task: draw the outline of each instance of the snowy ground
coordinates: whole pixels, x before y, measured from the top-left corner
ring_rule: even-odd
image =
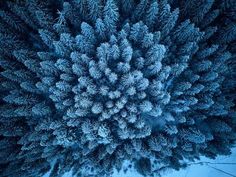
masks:
[[[232,155],[228,156],[219,156],[216,160],[212,160],[205,158],[201,158],[201,161],[215,163],[235,163],[235,164],[208,164],[212,167],[210,167],[206,165],[193,165],[182,170],[178,171],[170,171],[166,174],[161,177],[236,177],[236,147],[232,151]],[[122,172],[118,173],[116,171],[112,177],[143,177],[143,176],[139,174],[133,169],[132,169],[125,174]],[[230,174],[226,174],[217,170],[212,168],[213,167],[214,167],[222,170]],[[70,173],[66,173],[63,177],[72,177]],[[42,177],[48,177],[48,174],[47,174]]]
[[[210,167],[206,165],[194,165],[187,168],[183,170],[177,171],[173,171],[173,173],[170,173],[162,177],[230,177],[230,175],[229,174],[227,175],[222,172],[218,171],[217,170],[212,168],[213,167],[215,167],[229,173],[232,174],[231,177],[236,177],[236,165],[223,164],[210,164],[211,167]],[[205,161],[215,163],[234,163],[236,164],[236,148],[234,148],[233,151],[232,155],[228,156],[220,156],[215,160],[210,160],[206,158],[201,158],[201,161]]]
[[[178,171],[168,171],[168,173],[167,174],[162,176],[163,177],[236,177],[236,148],[234,148],[233,151],[232,155],[228,156],[219,156],[216,160],[212,160],[205,158],[201,158],[201,161],[215,163],[235,163],[234,165],[224,164],[208,164],[213,167],[210,167],[206,165],[193,165],[182,170]],[[142,176],[133,170],[133,171],[125,173],[127,174],[119,173],[115,173],[113,177],[142,177]],[[214,167],[222,170],[229,173],[228,175],[215,169],[211,168]]]

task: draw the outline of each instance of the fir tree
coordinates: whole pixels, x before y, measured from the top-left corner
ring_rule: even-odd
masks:
[[[232,0],[188,0],[139,0],[60,0],[56,2],[51,0],[31,0],[22,2],[0,1],[0,158],[0,176],[27,177],[41,176],[52,169],[50,176],[60,176],[69,171],[78,176],[111,176],[115,167],[120,170],[125,159],[131,161],[139,172],[145,176],[154,176],[167,168],[179,169],[184,166],[182,158],[193,160],[202,155],[213,158],[219,154],[228,155],[236,140],[235,102],[236,72],[235,48],[236,40],[236,3]]]

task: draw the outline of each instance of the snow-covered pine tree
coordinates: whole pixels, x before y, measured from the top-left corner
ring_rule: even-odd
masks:
[[[0,1],[0,123],[0,177],[34,177],[41,176],[51,169],[50,177],[58,177],[71,170],[78,176],[110,176],[115,168],[120,170],[125,159],[131,161],[140,173],[147,176],[154,176],[166,168],[178,169],[185,165],[180,162],[183,158],[193,160],[201,155],[213,158],[219,154],[228,154],[236,139],[235,89],[236,85],[236,37],[236,4],[234,0],[137,0],[61,0],[57,1],[49,0],[7,1]]]

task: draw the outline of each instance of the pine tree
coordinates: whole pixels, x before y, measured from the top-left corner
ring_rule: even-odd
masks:
[[[205,1],[193,0],[142,0],[138,1],[130,0],[67,0],[51,1],[29,0],[25,2],[0,1],[0,176],[39,177],[51,170],[50,176],[60,176],[69,171],[78,176],[111,176],[115,168],[121,169],[123,161],[129,160],[140,173],[147,176],[156,176],[161,171],[167,168],[177,169],[184,167],[183,158],[193,161],[203,155],[213,158],[219,154],[229,154],[236,140],[235,103],[236,72],[235,52],[236,37],[235,16],[236,3],[231,0],[209,0]]]

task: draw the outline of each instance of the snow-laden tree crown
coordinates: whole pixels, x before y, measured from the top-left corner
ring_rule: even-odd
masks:
[[[129,160],[139,172],[145,176],[157,176],[166,168],[177,169],[184,167],[183,159],[194,160],[202,155],[212,158],[219,154],[228,155],[236,139],[235,89],[236,85],[236,0],[82,0],[29,0],[25,1],[0,1],[0,104],[0,177],[34,177],[41,176],[51,169],[51,177],[58,177],[71,170],[75,176],[91,177],[111,176],[114,169],[120,170],[125,160]]]

